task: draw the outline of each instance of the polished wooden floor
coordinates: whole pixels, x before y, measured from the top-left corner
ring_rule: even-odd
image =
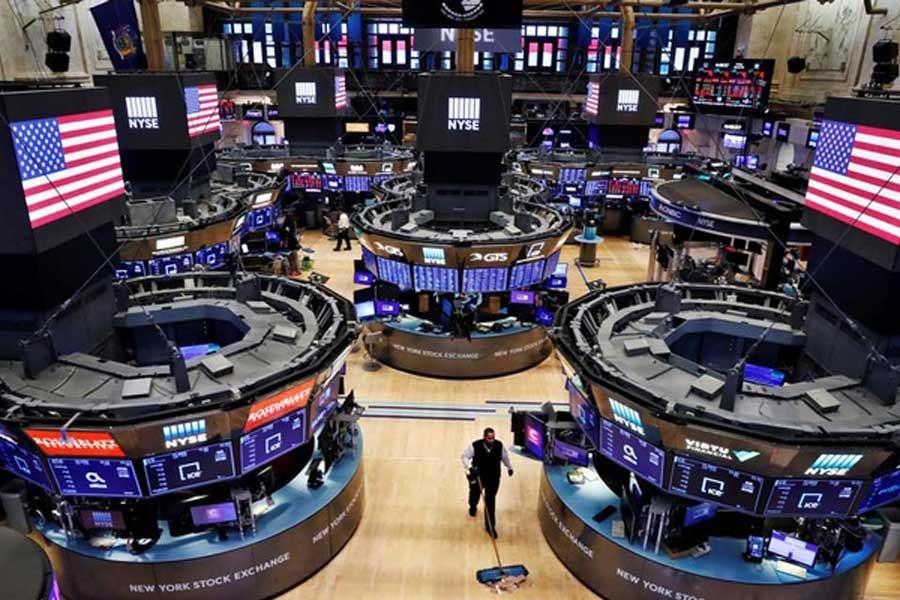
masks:
[[[361,526],[343,551],[323,570],[281,598],[287,600],[314,598],[463,599],[484,597],[490,593],[475,582],[474,571],[493,565],[493,553],[479,517],[469,518],[466,508],[467,488],[459,458],[464,446],[479,436],[484,426],[494,426],[504,441],[509,440],[508,418],[498,412],[496,416],[466,422],[363,418],[365,442],[366,506]],[[553,357],[531,370],[502,378],[478,381],[446,381],[414,376],[385,367],[374,373],[362,371],[362,354],[352,354],[347,381],[363,404],[380,401],[483,405],[488,400],[565,402],[564,380],[558,363]],[[528,586],[514,593],[517,598],[598,598],[569,573],[545,543],[536,519],[540,463],[514,455],[515,476],[502,482],[498,503],[499,547],[504,564],[524,563],[531,572]],[[646,280],[648,249],[621,239],[609,239],[599,248],[600,266],[586,271],[590,279],[602,278],[611,286]],[[360,255],[356,241],[352,252],[333,252],[328,241],[316,233],[308,233],[303,245],[314,248],[315,271],[331,276],[329,286],[348,297],[352,292],[352,260]],[[900,565],[877,565],[867,597],[873,600],[900,599]],[[587,290],[573,268],[568,281],[574,298]],[[567,245],[563,259],[573,261],[578,249]]]

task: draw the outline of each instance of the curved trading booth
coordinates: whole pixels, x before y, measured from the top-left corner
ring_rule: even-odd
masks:
[[[542,531],[557,556],[586,585],[609,600],[641,598],[861,598],[882,540],[876,510],[900,497],[895,404],[886,398],[876,375],[862,379],[839,374],[847,368],[829,351],[835,341],[820,308],[780,294],[736,286],[642,284],[592,293],[563,308],[553,333],[566,371],[572,421],[529,415],[524,429],[527,448],[547,458],[537,507]]]
[[[271,597],[299,583],[325,565],[351,537],[361,519],[364,500],[361,438],[357,423],[362,410],[344,388],[344,364],[358,330],[350,303],[321,286],[286,279],[217,273],[198,273],[131,279],[116,285],[114,314],[83,314],[77,338],[100,340],[82,348],[57,349],[53,335],[35,336],[27,343],[22,362],[5,362],[0,369],[3,415],[0,442],[3,466],[28,484],[19,484],[21,508],[32,518],[57,569],[61,591],[67,597],[81,599]],[[82,310],[75,301],[64,310]]]
[[[508,175],[500,192],[509,212],[494,212],[491,219],[460,224],[426,207],[425,186],[412,174],[383,183],[384,200],[356,212],[351,219],[363,248],[363,259],[357,262],[355,281],[370,287],[356,292],[354,301],[361,320],[367,321],[365,341],[369,354],[387,365],[422,375],[453,378],[492,377],[523,370],[545,360],[553,349],[544,327],[552,322],[554,311],[567,301],[565,263],[559,265],[560,251],[569,234],[572,222],[566,215],[540,202],[546,189],[539,182],[517,175]]]

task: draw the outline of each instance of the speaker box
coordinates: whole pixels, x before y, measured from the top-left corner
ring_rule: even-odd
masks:
[[[71,51],[71,37],[69,33],[59,30],[47,32],[46,39],[46,44],[49,51],[67,53]]]
[[[788,70],[791,74],[796,74],[800,73],[805,69],[807,64],[805,58],[801,57],[794,56],[794,57],[789,58],[787,62]]]
[[[882,40],[874,44],[872,50],[873,62],[880,63],[887,63],[895,61],[898,57],[898,43],[891,40]]]
[[[892,83],[900,74],[900,70],[898,70],[898,64],[894,63],[879,63],[874,66],[872,76],[873,81],[881,85]]]
[[[68,72],[70,59],[68,54],[60,52],[47,52],[45,59],[45,65],[53,72]]]

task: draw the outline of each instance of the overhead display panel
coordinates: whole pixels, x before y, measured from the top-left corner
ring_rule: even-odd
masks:
[[[45,470],[40,456],[26,448],[4,427],[0,425],[0,468],[5,469],[11,473],[50,491],[53,489]]]
[[[654,126],[658,107],[657,99],[661,88],[660,78],[651,75],[620,73],[611,73],[603,76],[592,77],[588,84],[587,98],[583,115],[587,121],[601,125],[645,126],[650,127]]]
[[[277,69],[275,73],[276,87],[279,110],[279,118],[331,118],[342,116],[348,107],[348,101],[345,76],[342,71],[330,68],[319,67],[315,68],[303,68]]]
[[[512,78],[508,75],[490,74],[480,74],[463,76],[443,73],[431,73],[418,76],[418,119],[417,146],[422,152],[502,153],[509,149],[509,132],[511,113]]]
[[[523,0],[403,0],[403,24],[409,27],[436,28],[452,28],[456,27],[475,28],[507,28],[518,29],[522,26]]]
[[[663,486],[663,471],[665,463],[665,452],[635,435],[608,420],[601,418],[600,452],[605,456],[636,475],[659,487]]]
[[[95,76],[95,83],[108,89],[111,97],[120,144],[123,150],[184,150],[214,142],[221,137],[218,92],[214,75],[206,73],[138,73]]]
[[[863,482],[856,480],[815,480],[787,479],[774,482],[765,511],[766,516],[841,517],[848,514],[859,493]]]
[[[232,449],[232,443],[228,441],[183,451],[145,458],[143,464],[149,490],[152,496],[160,495],[179,490],[191,488],[233,478],[235,473]]]
[[[900,469],[897,469],[886,475],[874,479],[862,500],[860,502],[856,510],[857,513],[864,513],[884,505],[896,502],[900,499]]]
[[[736,470],[675,455],[673,461],[669,489],[678,494],[750,513],[756,512],[764,481],[762,477]]]
[[[475,48],[476,52],[507,53],[513,54],[522,51],[522,34],[520,29],[478,28],[474,30]],[[416,50],[423,52],[432,52],[455,51],[457,46],[457,29],[449,28],[421,28],[416,28],[414,42]]]
[[[141,491],[132,461],[120,459],[78,458],[50,458],[49,465],[62,495],[132,498],[142,497]]]
[[[897,198],[900,187],[900,175],[897,171],[897,145],[900,138],[900,114],[894,102],[871,99],[831,98],[826,103],[824,120],[821,126],[806,196],[803,224],[815,233],[886,269],[900,271],[898,248],[900,244],[900,212],[897,208]]]
[[[268,463],[282,455],[301,446],[306,440],[306,412],[301,410],[282,417],[241,437],[240,442],[241,472],[246,473]]]
[[[696,70],[691,94],[694,104],[702,110],[711,112],[748,114],[761,112],[767,107],[771,88],[774,60],[770,59],[737,59],[732,61],[704,61]]]

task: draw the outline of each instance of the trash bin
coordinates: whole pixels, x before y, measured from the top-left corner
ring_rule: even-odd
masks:
[[[29,534],[32,530],[31,520],[28,514],[27,501],[27,485],[22,479],[13,479],[3,486],[0,490],[0,501],[7,516],[7,523],[9,527],[16,531],[25,535]]]
[[[885,526],[884,541],[878,557],[878,562],[897,562],[900,557],[900,508],[882,508],[877,511],[880,516],[885,520]]]

